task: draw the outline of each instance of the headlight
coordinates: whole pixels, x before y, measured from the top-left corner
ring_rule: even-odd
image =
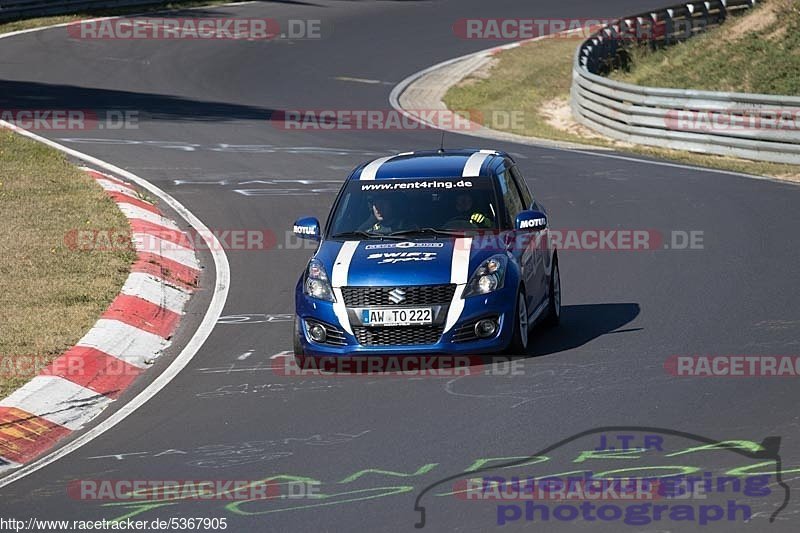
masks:
[[[335,300],[329,279],[322,262],[317,259],[312,259],[309,263],[307,269],[304,284],[304,293],[309,296],[319,299],[333,302]]]
[[[471,296],[486,294],[502,288],[504,281],[505,273],[508,261],[506,255],[494,255],[483,262],[475,271],[466,286],[463,295],[465,298]]]

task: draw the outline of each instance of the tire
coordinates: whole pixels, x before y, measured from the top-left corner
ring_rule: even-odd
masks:
[[[528,312],[524,291],[519,291],[515,308],[514,321],[514,330],[511,343],[506,351],[509,355],[522,355],[526,352],[528,345],[530,328],[530,324],[528,318]]]
[[[302,367],[304,361],[302,343],[301,345],[300,338],[301,332],[299,328],[299,318],[295,319],[294,329],[293,352],[296,363]]]
[[[561,315],[561,291],[560,274],[557,257],[555,256],[552,263],[552,267],[548,301],[548,310],[546,318],[544,322],[549,327],[554,327],[559,324]]]

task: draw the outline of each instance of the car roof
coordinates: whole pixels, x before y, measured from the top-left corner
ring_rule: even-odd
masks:
[[[494,163],[511,156],[503,152],[494,150],[468,149],[459,149],[455,150],[438,150],[409,152],[383,157],[361,164],[353,171],[348,179],[353,180],[376,180],[409,178],[426,179],[486,176],[494,176]]]

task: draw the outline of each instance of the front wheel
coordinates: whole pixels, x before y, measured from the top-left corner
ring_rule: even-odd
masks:
[[[302,332],[300,328],[300,322],[297,317],[294,322],[294,334],[293,349],[293,353],[296,363],[302,366],[304,360],[303,357],[303,348],[300,339]]]
[[[548,304],[548,312],[545,322],[547,326],[555,326],[559,324],[561,312],[561,291],[560,276],[557,257],[553,258]]]
[[[513,317],[515,324],[512,340],[507,351],[511,355],[522,355],[526,351],[528,344],[530,326],[529,325],[527,305],[524,292],[520,291],[517,297],[516,313]]]

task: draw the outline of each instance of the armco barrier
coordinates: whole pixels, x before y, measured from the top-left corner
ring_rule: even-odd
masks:
[[[68,14],[88,10],[106,9],[133,6],[162,4],[167,2],[155,0],[37,0],[0,0],[0,21],[7,21],[25,18]]]
[[[783,163],[800,164],[800,97],[646,87],[611,80],[603,76],[613,69],[624,65],[628,59],[630,46],[660,47],[684,40],[720,23],[730,16],[754,7],[755,0],[713,0],[706,2],[691,2],[617,20],[594,33],[580,45],[575,55],[571,93],[572,111],[577,120],[586,126],[609,137],[627,142],[704,153]]]

